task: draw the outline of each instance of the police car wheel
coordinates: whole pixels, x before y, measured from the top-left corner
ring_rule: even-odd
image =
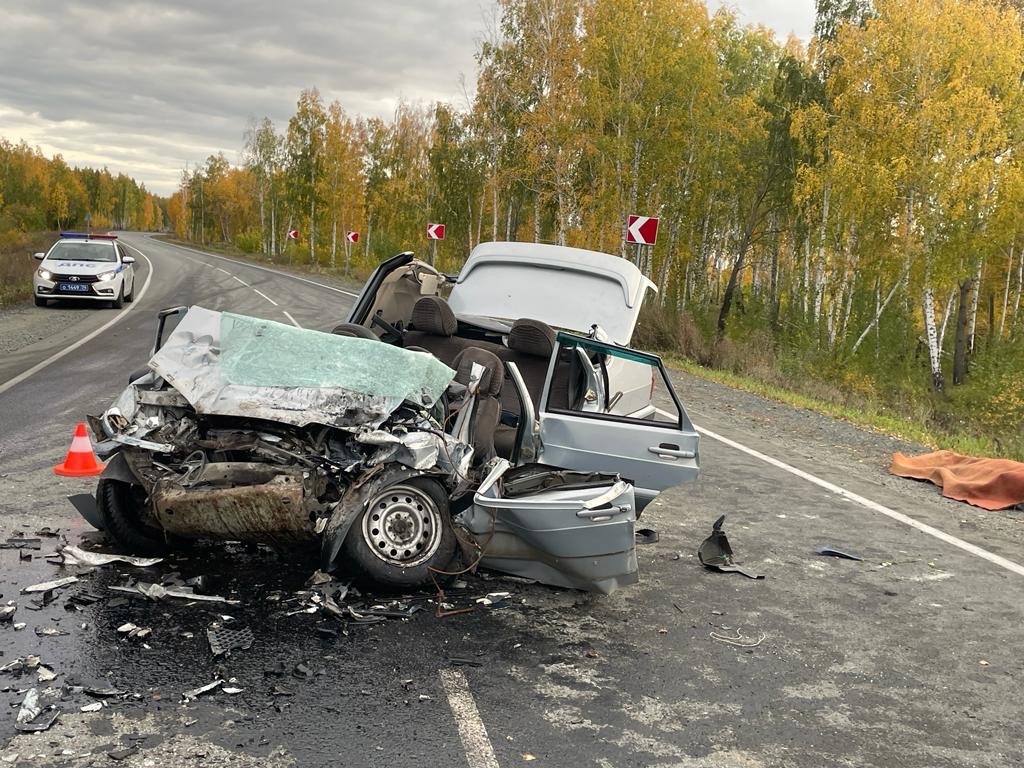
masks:
[[[124,296],[123,285],[122,285],[117,298],[111,301],[112,308],[118,309],[122,308],[125,300]]]
[[[38,296],[34,296],[34,302],[35,306],[40,307],[46,307],[48,304],[48,300],[44,298]]]

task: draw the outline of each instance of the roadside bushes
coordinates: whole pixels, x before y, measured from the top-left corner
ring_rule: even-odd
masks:
[[[55,233],[39,232],[24,232],[17,229],[0,230],[0,308],[28,300],[32,294],[32,275],[38,263],[31,257],[33,253],[46,250],[56,237]]]

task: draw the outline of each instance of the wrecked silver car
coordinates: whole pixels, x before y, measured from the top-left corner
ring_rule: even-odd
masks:
[[[643,507],[664,489],[697,476],[697,437],[657,357],[593,337],[555,330],[538,320],[515,321],[504,333],[456,320],[437,290],[441,277],[428,266],[403,256],[386,277],[374,276],[346,324],[329,334],[199,307],[163,311],[150,363],[102,416],[90,419],[100,455],[111,458],[97,488],[96,524],[134,554],[160,552],[181,539],[218,539],[319,547],[322,569],[348,568],[384,585],[401,588],[431,584],[460,569],[478,565],[560,586],[608,592],[638,580],[634,525]],[[162,340],[164,320],[181,314],[177,327]],[[385,320],[373,307],[410,314]],[[608,382],[629,383],[612,392]]]

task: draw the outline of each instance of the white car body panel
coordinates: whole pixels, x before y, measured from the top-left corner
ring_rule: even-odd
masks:
[[[541,320],[555,327],[587,334],[596,323],[616,344],[628,345],[636,325],[645,294],[656,287],[628,260],[608,254],[571,247],[519,242],[488,242],[476,246],[462,269],[447,300],[457,316],[495,317],[507,320],[526,318]],[[546,279],[546,271],[555,272]]]

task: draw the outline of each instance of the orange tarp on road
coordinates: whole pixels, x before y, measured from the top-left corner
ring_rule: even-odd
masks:
[[[894,453],[890,472],[898,476],[929,481],[941,487],[944,496],[990,510],[1004,509],[1024,502],[1024,463],[1003,459],[982,458],[965,456],[949,451],[938,451],[915,457],[907,457],[900,453]]]

